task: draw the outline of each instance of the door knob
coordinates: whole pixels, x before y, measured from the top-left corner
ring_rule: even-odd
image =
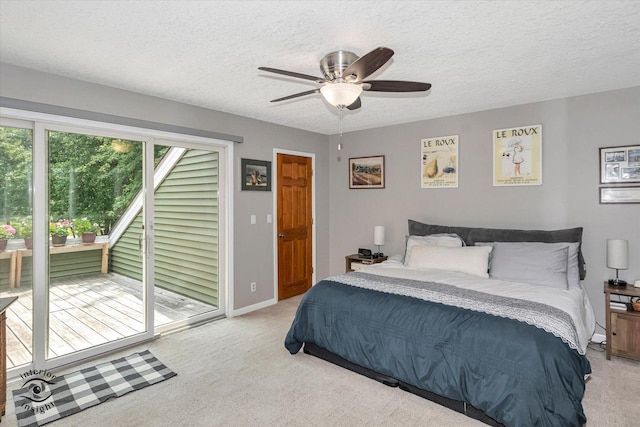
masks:
[[[285,236],[285,234],[283,233],[279,233],[278,236],[280,238],[284,238]]]

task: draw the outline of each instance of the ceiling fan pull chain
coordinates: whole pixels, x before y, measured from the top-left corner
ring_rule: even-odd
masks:
[[[343,125],[344,107],[340,108],[341,107],[338,107],[339,113],[339,141],[337,147],[339,152],[342,148],[342,143]]]

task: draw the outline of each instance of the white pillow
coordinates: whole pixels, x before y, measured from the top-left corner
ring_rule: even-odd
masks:
[[[536,242],[494,242],[491,260],[490,274],[491,278],[514,281],[551,287],[561,289],[568,289],[568,282],[567,278],[569,246]]]
[[[421,245],[451,247],[462,247],[464,244],[463,240],[456,234],[452,234],[440,233],[442,234],[437,234],[422,236],[417,236],[413,235],[407,236],[405,255],[403,263],[408,266],[411,257],[413,246]]]
[[[418,245],[413,247],[408,267],[422,269],[430,269],[461,272],[485,278],[489,278],[488,269],[488,258],[492,250],[491,246],[446,247],[440,246]]]

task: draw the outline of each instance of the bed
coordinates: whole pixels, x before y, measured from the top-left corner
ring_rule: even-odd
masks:
[[[318,282],[302,299],[285,340],[285,347],[293,355],[301,350],[382,382],[419,395],[494,426],[581,426],[587,422],[581,403],[591,368],[585,355],[588,342],[595,329],[595,317],[587,295],[579,283],[586,275],[581,248],[582,228],[559,230],[515,230],[440,226],[409,220],[409,234],[404,254],[354,272],[331,277]]]

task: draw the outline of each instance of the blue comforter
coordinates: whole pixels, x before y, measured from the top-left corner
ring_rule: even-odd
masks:
[[[284,344],[291,354],[297,353],[304,343],[313,343],[349,361],[425,390],[453,399],[467,402],[506,426],[582,426],[586,421],[581,402],[585,389],[584,375],[591,372],[589,361],[555,336],[533,326],[514,320],[419,299],[359,288],[327,279],[318,283],[303,297]]]

